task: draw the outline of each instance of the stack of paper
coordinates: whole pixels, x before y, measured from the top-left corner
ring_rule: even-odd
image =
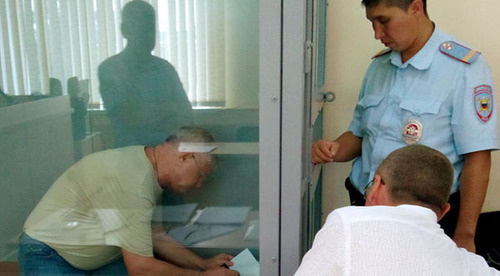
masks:
[[[187,223],[192,215],[197,206],[197,203],[191,203],[187,204],[176,205],[162,206],[157,207],[160,210],[155,210],[153,217],[153,221],[163,222],[178,223]]]
[[[181,243],[185,245],[188,245],[213,238],[236,230],[241,226],[233,225],[222,225],[194,224],[190,224],[185,226],[171,229],[169,232],[169,236]]]
[[[207,207],[199,211],[192,220],[191,223],[181,227],[174,228],[169,231],[170,236],[182,244],[187,245],[214,238],[221,235],[226,234],[239,229],[246,219],[251,207]]]
[[[259,222],[258,220],[254,220],[250,222],[250,223],[246,233],[245,232],[244,240],[251,241],[258,241],[259,239]]]
[[[201,212],[198,217],[195,218],[194,222],[201,224],[241,224],[245,222],[247,216],[249,211],[250,211],[251,207],[205,207]]]

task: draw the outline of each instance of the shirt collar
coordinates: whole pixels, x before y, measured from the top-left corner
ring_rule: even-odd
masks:
[[[401,68],[405,68],[410,65],[419,70],[425,70],[429,68],[433,61],[435,53],[437,52],[441,43],[446,40],[446,36],[439,28],[435,27],[433,32],[431,36],[427,42],[422,49],[409,60],[403,64],[401,62],[401,52],[392,51],[389,58],[392,64],[396,66]]]

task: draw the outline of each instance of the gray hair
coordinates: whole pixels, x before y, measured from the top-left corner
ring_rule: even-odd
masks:
[[[214,138],[209,131],[201,127],[195,126],[185,126],[180,128],[173,134],[166,139],[166,142],[176,143],[185,142],[215,142]]]
[[[423,145],[412,145],[395,150],[384,159],[377,169],[377,173],[381,176],[388,187],[390,195],[393,201],[400,204],[407,203],[414,203],[428,207],[434,210],[440,210],[444,207],[448,200],[453,180],[454,172],[451,164],[447,157],[438,151]]]
[[[178,144],[182,142],[189,142],[194,143],[198,142],[203,143],[210,143],[215,142],[215,140],[211,133],[207,130],[201,127],[197,126],[184,126],[179,129],[173,134],[164,141],[173,144]],[[208,160],[208,162],[214,165],[216,160],[215,155],[207,154],[203,154]]]

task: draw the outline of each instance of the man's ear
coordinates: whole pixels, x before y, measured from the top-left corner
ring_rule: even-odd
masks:
[[[178,158],[183,162],[188,160],[193,157],[193,153],[191,152],[178,152]]]
[[[441,209],[441,213],[438,216],[437,221],[439,221],[444,217],[446,213],[448,213],[451,208],[451,205],[448,203],[446,203],[444,207]]]
[[[382,201],[385,196],[384,194],[385,192],[385,188],[380,175],[379,174],[375,174],[372,185],[367,191],[366,200],[365,205],[367,206],[382,205]]]
[[[410,4],[409,9],[409,11],[414,14],[421,12],[423,14],[425,14],[424,10],[424,6],[422,0],[415,0]]]

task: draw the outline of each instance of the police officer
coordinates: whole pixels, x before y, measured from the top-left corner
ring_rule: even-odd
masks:
[[[453,238],[459,247],[475,252],[474,238],[477,220],[482,208],[487,188],[491,163],[490,151],[499,149],[494,85],[489,67],[479,52],[472,50],[451,36],[442,32],[428,17],[426,9],[426,0],[362,0],[368,18],[371,22],[376,38],[388,48],[375,56],[366,73],[352,121],[347,131],[333,141],[319,140],[313,144],[312,159],[313,163],[354,161],[352,170],[346,184],[353,205],[364,205],[364,189],[373,177],[377,166],[390,152],[409,144],[421,144],[437,149],[448,157],[454,168],[455,174],[450,199],[453,210],[440,222],[446,233]]]

